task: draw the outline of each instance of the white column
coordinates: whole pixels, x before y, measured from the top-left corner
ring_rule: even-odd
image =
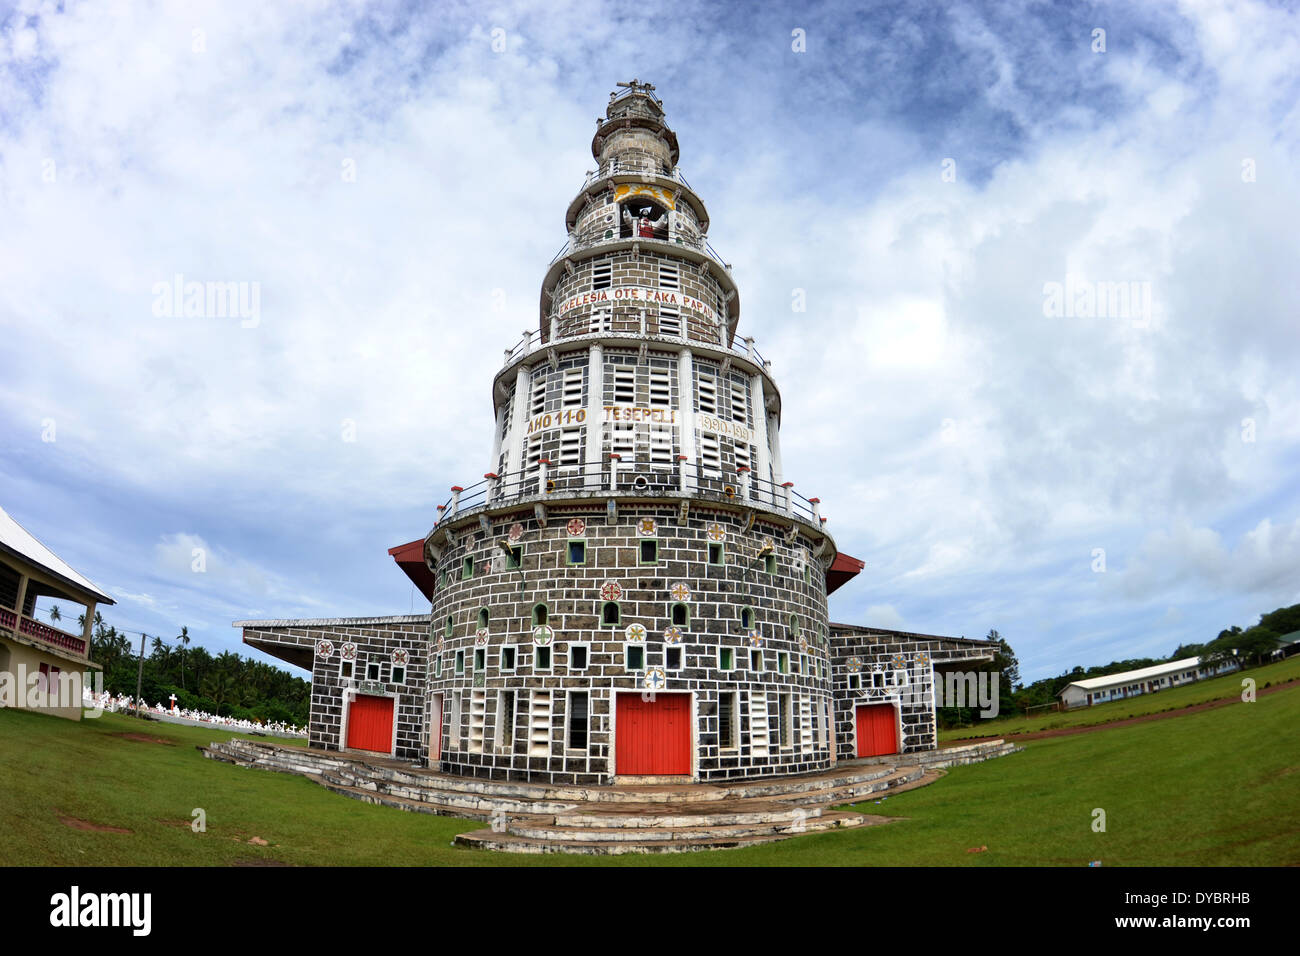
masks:
[[[523,454],[525,433],[527,426],[529,405],[531,400],[530,388],[531,376],[529,369],[521,365],[516,374],[514,401],[508,449],[505,480],[512,483],[522,479],[524,470]],[[516,494],[523,493],[523,489],[515,489]]]
[[[767,427],[771,448],[772,480],[774,484],[779,485],[784,481],[784,475],[781,457],[779,433],[779,423],[777,413],[772,413],[768,416]]]
[[[763,376],[758,372],[750,377],[750,398],[753,412],[754,430],[754,441],[757,456],[754,466],[753,476],[758,479],[757,496],[760,500],[770,500],[771,462],[767,425],[767,415]]]
[[[587,415],[584,432],[584,467],[585,473],[584,486],[589,487],[599,487],[601,480],[601,467],[604,448],[603,436],[604,376],[603,350],[601,345],[593,344],[589,349],[587,406]]]
[[[679,353],[678,386],[679,406],[678,410],[679,424],[679,454],[684,460],[679,460],[679,467],[688,472],[694,471],[696,460],[696,442],[694,420],[694,398],[695,392],[693,368],[693,357],[690,349],[682,348]],[[687,320],[683,315],[683,330]]]
[[[490,462],[486,471],[492,473],[498,473],[501,468],[500,458],[505,427],[505,417],[506,407],[504,403],[496,409],[495,429]]]

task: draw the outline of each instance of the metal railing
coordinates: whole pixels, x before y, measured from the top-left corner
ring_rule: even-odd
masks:
[[[545,335],[541,330],[529,330],[522,333],[519,342],[504,351],[503,367],[507,367],[533,352],[561,341],[586,337],[626,337],[634,339],[653,338],[688,345],[707,345],[746,359],[766,370],[771,369],[771,360],[764,357],[755,346],[753,337],[741,337],[726,345],[726,326],[717,327],[682,316],[679,326],[666,326],[658,315],[634,308],[614,308],[560,318],[553,317]]]
[[[580,191],[585,189],[595,182],[616,175],[635,175],[650,178],[660,178],[678,182],[694,193],[694,189],[679,168],[675,166],[668,170],[654,163],[614,159],[600,165],[597,170],[588,171]]]
[[[451,496],[439,506],[435,527],[455,517],[504,504],[546,500],[550,498],[632,496],[711,499],[751,505],[793,517],[820,529],[826,519],[820,514],[820,499],[808,498],[794,491],[792,482],[776,482],[755,476],[744,468],[727,477],[718,469],[709,469],[699,462],[678,461],[676,466],[663,462],[628,462],[612,457],[597,466],[581,465],[557,466],[546,460],[520,474],[509,476],[490,475],[474,485],[452,488]]]
[[[687,247],[705,255],[729,273],[732,267],[705,238],[686,235],[671,235],[664,237],[620,236],[618,230],[610,229],[602,233],[585,236],[570,235],[564,244],[548,263],[548,268],[572,253],[600,245],[618,242],[635,241],[639,243],[661,244],[670,249],[677,247]]]

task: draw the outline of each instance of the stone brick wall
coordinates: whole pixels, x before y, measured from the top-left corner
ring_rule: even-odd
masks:
[[[329,750],[345,749],[344,725],[345,696],[361,692],[395,697],[394,718],[396,725],[396,756],[421,761],[427,753],[426,688],[429,639],[429,618],[425,614],[387,617],[263,622],[244,628],[245,641],[303,647],[313,653],[311,706],[308,745]],[[403,652],[407,657],[405,680],[394,683],[394,651]],[[346,646],[354,647],[353,674],[350,678],[342,674]],[[367,664],[379,663],[380,677],[374,681],[366,680]]]
[[[525,777],[563,782],[600,782],[615,769],[611,716],[617,692],[642,693],[650,669],[665,668],[661,693],[688,692],[694,694],[697,775],[704,780],[812,770],[830,766],[829,738],[816,720],[828,712],[830,693],[824,578],[802,533],[787,543],[784,528],[760,518],[748,531],[741,510],[692,507],[684,522],[677,506],[620,506],[614,518],[591,504],[548,508],[544,528],[531,510],[492,519],[487,531],[471,523],[440,556],[432,611],[435,630],[430,694],[444,695],[442,765],[449,770],[500,778]],[[755,748],[753,718],[756,699],[777,710],[788,693],[789,745]],[[589,747],[579,754],[564,746],[570,692],[591,694]],[[718,741],[718,700],[726,693],[739,693],[737,748],[723,752]],[[538,669],[532,610],[544,602],[553,633],[551,669]],[[682,667],[668,671],[666,634],[675,604],[686,604],[690,622],[681,628]],[[618,585],[618,625],[601,624],[604,586]],[[523,556],[521,570],[509,569],[495,542],[512,535]],[[529,718],[536,701],[540,713],[552,713],[543,744],[534,747]],[[775,573],[747,565],[768,538],[774,547]],[[626,666],[626,648],[636,642],[645,648],[645,670],[633,671]],[[658,541],[658,562],[642,566],[639,549],[642,538]],[[572,567],[567,560],[568,544],[586,541],[586,564]],[[507,734],[501,713],[509,704],[500,693],[515,691],[514,716]],[[573,645],[586,646],[589,664],[581,671],[571,666]],[[723,544],[726,564],[708,564],[708,543]],[[502,669],[507,647],[515,652],[514,670]],[[752,609],[752,627],[742,627],[741,609]],[[732,669],[721,667],[720,650],[732,653]],[[629,636],[630,624],[645,629],[640,642]],[[672,589],[683,584],[690,595],[678,602]],[[487,634],[479,635],[481,610],[487,610]],[[762,670],[751,667],[751,650],[761,656]],[[473,575],[464,578],[465,558],[473,559]],[[475,651],[482,652],[482,667],[475,667]],[[465,669],[457,674],[458,654]]]
[[[881,629],[861,628],[835,624],[830,626],[830,646],[837,754],[839,759],[857,758],[856,707],[866,704],[891,704],[897,708],[900,728],[899,753],[933,750],[937,745],[935,714],[935,665],[963,661],[978,662],[992,659],[993,649],[984,641],[972,641]]]

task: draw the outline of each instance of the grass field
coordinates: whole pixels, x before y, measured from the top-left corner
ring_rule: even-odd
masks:
[[[856,807],[907,819],[887,826],[811,835],[752,849],[646,857],[521,856],[450,847],[454,835],[482,824],[367,805],[328,792],[305,778],[206,761],[193,746],[230,735],[109,715],[77,724],[23,711],[0,710],[0,865],[213,865],[272,862],[303,865],[572,865],[647,866],[816,865],[1084,865],[1091,859],[1114,865],[1267,865],[1300,863],[1300,754],[1294,731],[1300,719],[1300,689],[1294,688],[1217,710],[1101,732],[1028,742],[1025,752],[954,770],[935,785]],[[131,831],[124,833],[76,829],[60,816]],[[193,808],[206,810],[207,832],[196,834],[189,828]],[[1106,833],[1092,832],[1094,808],[1106,810]],[[126,732],[171,740],[170,745],[125,738]],[[249,844],[253,836],[268,841],[268,847]]]
[[[1225,698],[1239,698],[1242,692],[1242,678],[1249,677],[1255,679],[1258,691],[1268,684],[1276,685],[1300,677],[1300,655],[1280,662],[1127,699],[1109,702],[1066,712],[1046,712],[1027,718],[1020,716],[1002,717],[978,722],[972,726],[939,731],[939,741],[944,742],[988,736],[1002,736],[1068,727],[1092,726],[1138,716],[1178,709],[1213,700]]]

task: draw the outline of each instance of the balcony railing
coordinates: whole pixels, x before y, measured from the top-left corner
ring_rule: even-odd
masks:
[[[652,248],[657,245],[671,249],[683,247],[688,248],[708,257],[729,273],[732,267],[705,238],[682,234],[670,234],[665,237],[621,236],[618,230],[611,229],[584,236],[580,236],[571,234],[559,251],[555,254],[548,264],[548,268],[567,256],[576,252],[604,244],[633,241],[643,244],[649,244],[646,248]]]
[[[617,175],[635,175],[667,179],[681,184],[694,192],[693,188],[677,166],[667,171],[661,166],[651,162],[640,162],[614,159],[600,165],[597,170],[587,172],[582,188],[584,190],[594,182]]]
[[[87,645],[84,638],[73,635],[5,608],[0,608],[0,627],[8,628],[43,643],[75,654],[82,657],[87,657]]]
[[[582,337],[625,336],[632,338],[656,338],[689,346],[704,344],[744,358],[766,370],[771,369],[771,361],[763,356],[755,346],[753,337],[742,337],[726,345],[726,326],[717,327],[682,315],[679,324],[667,327],[657,315],[632,307],[614,307],[566,317],[552,317],[545,335],[539,330],[527,331],[513,347],[504,350],[503,367],[507,367],[530,353],[564,340]]]
[[[482,481],[467,487],[453,486],[450,498],[438,507],[436,526],[479,509],[551,498],[629,496],[708,499],[751,505],[803,521],[819,529],[827,520],[820,514],[820,498],[806,498],[793,490],[793,482],[778,483],[754,476],[745,468],[728,477],[698,462],[679,461],[676,467],[666,464],[625,463],[612,458],[596,467],[578,465],[558,467],[543,459],[536,469],[517,476],[486,476]]]

